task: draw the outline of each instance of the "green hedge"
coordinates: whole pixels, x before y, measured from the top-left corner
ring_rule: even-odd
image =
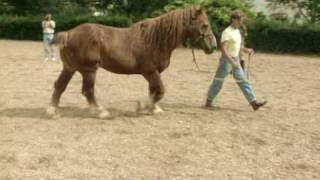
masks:
[[[0,16],[0,38],[8,39],[25,40],[41,40],[42,38],[41,17],[22,17],[4,16]],[[82,16],[78,16],[80,17],[66,19],[62,17],[55,17],[56,25],[57,23],[56,31],[68,30],[82,23],[90,22],[91,23],[98,23],[107,25],[112,26],[121,27],[125,27],[129,26],[132,22],[129,18],[122,16],[110,17],[102,17]]]
[[[252,47],[260,51],[266,52],[287,53],[320,53],[320,26],[303,25],[299,25],[291,24],[284,22],[277,22],[262,20],[264,21],[257,21],[249,23],[248,27],[248,31],[247,44]]]

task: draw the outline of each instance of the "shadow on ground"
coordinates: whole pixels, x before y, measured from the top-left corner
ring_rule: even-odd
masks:
[[[46,108],[6,108],[8,109],[4,109],[0,110],[0,117],[19,118],[23,118],[42,119],[50,119],[50,118],[46,113]],[[96,118],[94,114],[91,113],[89,109],[85,108],[73,107],[60,107],[58,111],[61,117],[74,118],[78,118],[82,119],[89,118]],[[111,118],[109,119],[113,119],[117,117],[129,117],[133,118],[136,117],[140,117],[147,114],[138,114],[135,112],[128,111],[112,108],[108,109],[111,114]]]

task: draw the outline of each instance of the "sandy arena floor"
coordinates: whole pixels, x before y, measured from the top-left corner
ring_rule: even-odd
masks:
[[[193,63],[190,50],[178,49],[174,52],[170,66],[162,76],[165,84],[167,92],[161,103],[165,113],[152,116],[136,116],[135,111],[136,101],[147,98],[147,84],[141,76],[116,75],[100,69],[98,73],[96,91],[99,102],[110,110],[114,118],[110,120],[102,120],[90,117],[85,98],[80,94],[81,84],[81,77],[76,73],[61,100],[61,118],[57,120],[48,119],[45,113],[53,88],[53,83],[61,69],[61,63],[44,62],[42,56],[42,44],[38,42],[22,42],[0,40],[0,47],[0,168],[0,180],[39,180],[46,179],[63,180],[127,179],[166,180],[171,179],[246,180],[320,180],[320,57],[261,54],[256,54],[251,67],[251,81],[258,98],[269,101],[267,107],[255,113],[251,110],[233,79],[228,77],[218,100],[219,109],[211,110],[202,108],[207,90],[217,65],[219,52],[209,56],[200,51],[196,52],[201,71],[197,71]]]

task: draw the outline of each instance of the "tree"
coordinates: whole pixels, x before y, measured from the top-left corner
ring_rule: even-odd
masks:
[[[10,8],[7,12],[11,14],[20,15],[42,15],[49,12],[51,13],[58,14],[62,14],[67,11],[71,11],[72,12],[77,11],[82,13],[88,11],[89,4],[90,5],[95,0],[40,0],[3,0],[0,4],[0,8],[1,4],[5,5]]]
[[[267,0],[267,1],[271,7],[286,6],[296,11],[296,17],[301,18],[299,17],[303,18],[309,22],[313,23],[319,23],[320,21],[320,0]]]
[[[45,0],[47,1],[39,0],[3,0],[3,2],[12,7],[11,11],[13,14],[22,15],[31,15],[40,14],[46,12],[48,12],[54,10],[54,7],[57,7],[57,4],[58,0]]]
[[[150,17],[153,13],[155,11],[161,9],[168,4],[169,0],[114,0],[113,4],[115,7],[115,11],[121,14],[123,14],[133,18],[135,21],[146,17]]]

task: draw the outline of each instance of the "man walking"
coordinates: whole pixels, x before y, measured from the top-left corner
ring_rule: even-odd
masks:
[[[266,104],[266,101],[262,102],[258,102],[249,83],[246,78],[243,70],[240,65],[239,54],[241,50],[246,53],[254,53],[253,49],[242,47],[242,40],[241,35],[239,29],[241,26],[243,19],[241,11],[235,11],[231,14],[230,21],[230,26],[225,29],[222,34],[221,41],[221,50],[222,54],[219,62],[219,66],[217,70],[216,74],[211,85],[209,89],[207,98],[206,107],[211,107],[214,100],[222,88],[225,77],[233,70],[233,75],[238,85],[245,96],[247,100],[255,111]]]

